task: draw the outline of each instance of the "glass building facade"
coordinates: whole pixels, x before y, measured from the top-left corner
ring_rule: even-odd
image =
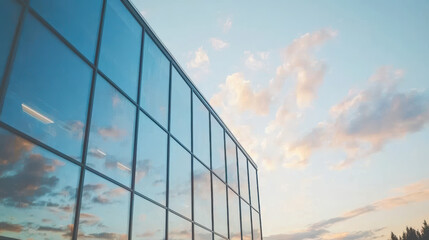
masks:
[[[136,10],[130,2],[118,0],[80,0],[68,1],[46,0],[0,0],[0,239],[178,239],[262,239],[258,187],[257,167]]]

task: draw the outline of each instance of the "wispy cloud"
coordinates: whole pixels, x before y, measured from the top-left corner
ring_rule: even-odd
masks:
[[[210,42],[212,46],[215,50],[221,50],[228,47],[229,45],[230,44],[220,39],[216,38],[212,38],[211,37]]]
[[[266,67],[266,60],[267,60],[269,56],[269,52],[259,52],[253,53],[249,51],[245,51],[244,53],[245,59],[245,66],[252,70],[260,70]]]
[[[201,78],[209,73],[210,60],[208,55],[206,51],[205,51],[203,47],[199,47],[196,51],[190,54],[190,59],[187,63],[187,68],[191,71],[190,73],[194,80],[201,80]]]
[[[223,30],[224,32],[228,32],[231,28],[232,26],[232,22],[233,24],[231,17],[229,17],[225,19],[223,23]]]

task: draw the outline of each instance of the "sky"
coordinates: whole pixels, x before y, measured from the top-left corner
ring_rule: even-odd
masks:
[[[188,75],[259,166],[260,197],[263,236],[269,240],[304,239],[387,239],[392,231],[398,235],[407,225],[419,229],[424,219],[429,220],[429,166],[427,141],[429,137],[429,43],[429,2],[421,0],[413,1],[186,1],[160,1],[132,0],[135,5]]]

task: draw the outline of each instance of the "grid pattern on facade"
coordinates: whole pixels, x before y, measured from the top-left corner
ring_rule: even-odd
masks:
[[[18,0],[0,0],[0,25],[3,32],[0,37],[0,216],[0,238],[23,239],[262,239],[260,219],[257,168],[253,162],[135,9],[129,1],[111,0],[76,1]]]

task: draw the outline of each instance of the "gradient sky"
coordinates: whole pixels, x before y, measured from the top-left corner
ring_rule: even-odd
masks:
[[[180,64],[257,163],[259,168],[261,206],[264,238],[271,240],[300,239],[387,239],[392,231],[398,234],[408,225],[419,229],[424,219],[429,220],[429,149],[427,143],[429,136],[429,42],[429,1],[422,1],[179,1],[160,1],[134,0],[133,2]]]

